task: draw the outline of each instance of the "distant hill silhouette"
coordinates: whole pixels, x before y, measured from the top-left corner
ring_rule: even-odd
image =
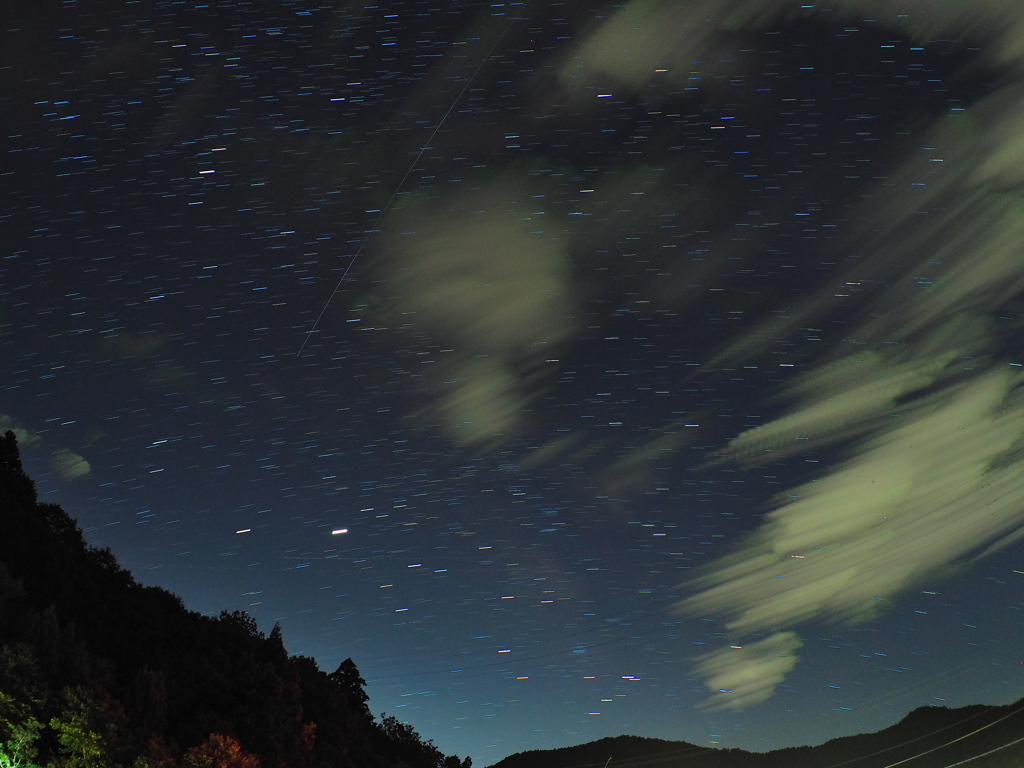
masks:
[[[1023,699],[1014,704],[1001,706],[971,706],[954,709],[943,707],[922,707],[913,711],[897,724],[876,733],[837,738],[819,746],[787,748],[765,753],[755,753],[737,749],[716,749],[680,742],[630,736],[607,738],[577,746],[551,750],[538,750],[510,755],[489,768],[604,768],[697,768],[880,768],[953,768],[1024,768],[1024,703]]]
[[[141,586],[108,550],[88,547],[76,523],[59,506],[38,503],[34,483],[23,472],[15,436],[10,430],[0,437],[0,768],[469,768],[470,761],[447,756],[393,716],[372,717],[361,676],[350,658],[328,675],[311,658],[287,655],[278,625],[266,637],[246,612],[223,613],[216,619],[186,609],[178,597],[160,588]]]
[[[470,768],[470,761],[446,755],[393,716],[372,717],[357,666],[349,658],[328,675],[311,658],[287,655],[277,625],[265,636],[247,613],[235,611],[211,618],[186,609],[178,597],[160,588],[141,586],[107,549],[89,548],[75,522],[59,506],[38,503],[34,483],[23,472],[14,433],[0,435],[0,768]],[[525,752],[507,757],[493,768],[753,768],[1024,768],[1024,700],[1008,706],[923,707],[879,733],[839,738],[822,745],[755,753],[624,735],[557,750]]]

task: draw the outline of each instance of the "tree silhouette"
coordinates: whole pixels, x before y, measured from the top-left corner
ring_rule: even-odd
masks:
[[[0,437],[0,484],[5,490],[5,499],[0,504],[9,504],[34,505],[37,498],[35,484],[23,471],[16,436],[12,431],[8,430]],[[0,512],[4,507],[0,506]]]
[[[366,682],[361,676],[352,658],[346,658],[333,673],[329,675],[330,680],[336,684],[347,699],[350,706],[358,712],[369,714],[368,702],[369,698],[365,691]]]
[[[463,768],[456,758],[447,758],[407,726],[377,723],[370,712],[363,678],[350,658],[328,675],[311,658],[287,656],[280,625],[265,636],[248,612],[224,611],[215,619],[186,609],[179,597],[157,587],[142,587],[118,562],[110,550],[90,548],[75,520],[57,505],[38,503],[34,483],[24,474],[14,433],[0,435],[0,768],[440,768]]]

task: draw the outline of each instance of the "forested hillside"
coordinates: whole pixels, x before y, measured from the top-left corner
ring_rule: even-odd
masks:
[[[411,728],[389,716],[373,717],[358,669],[350,658],[328,675],[311,658],[287,655],[278,625],[266,636],[247,613],[235,611],[212,618],[186,609],[178,597],[160,588],[141,586],[108,550],[89,547],[75,521],[60,506],[38,503],[34,484],[23,471],[14,433],[0,436],[0,768],[177,768],[469,768],[470,761],[444,755]]]

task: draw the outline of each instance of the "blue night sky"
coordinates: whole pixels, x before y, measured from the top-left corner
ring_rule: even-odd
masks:
[[[1008,703],[1021,697],[1024,480],[1022,101],[1024,13],[989,0],[964,13],[932,0],[841,0],[820,6],[770,0],[479,3],[457,2],[70,0],[5,12],[0,58],[5,146],[0,169],[0,427],[14,429],[42,500],[63,505],[95,546],[108,547],[141,582],[168,588],[199,612],[243,609],[329,671],[351,656],[368,682],[371,710],[396,715],[438,746],[485,766],[522,749],[558,747],[625,733],[764,751],[883,728],[922,704]]]

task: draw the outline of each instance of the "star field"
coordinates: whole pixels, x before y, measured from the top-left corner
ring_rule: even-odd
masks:
[[[887,11],[866,0],[825,6],[746,1],[727,24],[717,0],[685,13],[670,3],[191,2],[156,0],[88,5],[73,1],[7,13],[0,50],[5,147],[0,172],[0,427],[14,429],[42,500],[63,505],[95,546],[107,546],[141,582],[169,588],[198,612],[245,609],[267,630],[279,621],[289,652],[314,656],[325,670],[352,656],[367,681],[372,711],[396,715],[442,749],[487,765],[508,754],[627,733],[763,751],[886,727],[920,704],[1006,703],[1020,697],[1021,460],[1019,207],[1012,34],[1020,15],[984,2],[974,25],[909,1]]]

